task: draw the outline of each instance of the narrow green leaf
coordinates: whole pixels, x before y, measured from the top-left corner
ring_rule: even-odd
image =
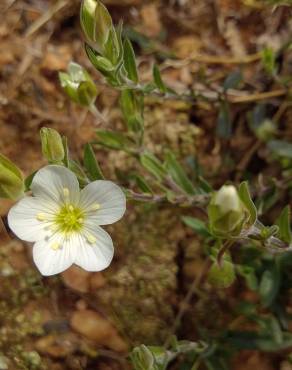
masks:
[[[238,193],[241,200],[244,204],[245,206],[248,210],[250,215],[249,223],[252,224],[256,221],[257,217],[257,210],[251,198],[248,187],[248,183],[246,182],[242,182],[239,187]]]
[[[124,42],[124,66],[127,72],[128,78],[132,81],[137,84],[138,82],[138,74],[135,56],[134,50],[131,43],[127,38]]]
[[[255,269],[249,266],[245,265],[238,265],[237,268],[237,272],[244,278],[248,288],[254,291],[258,289],[258,281]]]
[[[205,223],[202,221],[196,218],[187,216],[183,216],[182,219],[185,224],[193,229],[195,232],[204,237],[210,237],[211,235]]]
[[[278,265],[274,264],[270,269],[265,270],[261,278],[261,279],[259,287],[259,293],[261,297],[263,306],[268,307],[273,303],[275,299],[278,294],[280,287],[280,283],[281,277]]]
[[[114,149],[124,149],[129,147],[131,143],[127,137],[121,133],[111,131],[103,130],[98,130],[97,133],[98,139],[99,139],[97,143],[106,147]]]
[[[198,176],[198,184],[201,189],[203,193],[209,193],[213,191],[213,189],[211,185],[210,185],[208,181],[201,176]]]
[[[292,159],[292,143],[287,142],[280,140],[271,140],[268,144],[269,149],[273,152],[280,157],[284,157],[287,158]]]
[[[144,99],[142,94],[138,92],[132,90],[126,89],[121,92],[120,103],[124,118],[127,123],[128,130],[137,133],[142,133],[144,130],[144,121],[143,117],[144,103]]]
[[[232,131],[232,125],[229,106],[226,101],[221,104],[221,105],[218,116],[216,132],[218,136],[224,139],[227,139],[231,137]]]
[[[193,195],[197,192],[194,186],[186,174],[184,170],[181,165],[177,161],[175,156],[172,152],[168,151],[166,155],[166,161],[165,163],[167,171],[168,172],[170,176],[177,185],[188,194]]]
[[[5,155],[0,154],[0,198],[17,199],[23,195],[24,189],[24,181],[23,176],[19,168],[9,159]]]
[[[276,54],[272,48],[268,47],[267,47],[262,50],[262,58],[261,60],[264,67],[267,73],[271,75],[275,74],[277,69],[276,60]]]
[[[97,70],[107,77],[112,74],[115,70],[115,68],[111,62],[106,58],[99,55],[91,46],[86,43],[85,44],[85,50],[88,57],[90,61]]]
[[[118,36],[114,27],[113,26],[110,28],[109,35],[107,41],[104,46],[104,51],[103,56],[106,58],[116,67],[121,53]]]
[[[84,160],[83,158],[84,165],[89,175],[90,180],[95,181],[95,180],[104,179],[104,177],[96,159],[96,157],[92,147],[89,143],[87,143],[84,148]]]
[[[291,212],[290,207],[288,204],[282,211],[276,223],[279,227],[279,229],[278,234],[279,238],[288,243],[291,243],[292,239],[291,227],[290,218]]]
[[[151,188],[147,182],[142,177],[138,175],[135,175],[133,176],[136,183],[140,190],[144,193],[153,194],[153,192]]]
[[[140,159],[142,166],[145,168],[159,180],[161,180],[166,176],[166,172],[160,160],[151,153],[145,153],[141,154]]]
[[[223,84],[223,89],[225,93],[228,89],[236,89],[242,80],[242,74],[240,70],[237,70],[228,75]]]
[[[74,172],[77,177],[81,188],[82,188],[88,184],[88,179],[83,169],[80,164],[76,161],[69,159],[68,168],[73,172]]]
[[[63,162],[66,168],[67,167],[68,169],[69,165],[69,155],[68,140],[66,136],[62,136],[62,140],[64,149],[64,157]]]
[[[167,88],[164,83],[161,76],[160,71],[156,64],[154,64],[153,69],[153,78],[155,83],[158,88],[162,93],[166,93],[167,92]]]
[[[34,177],[37,172],[38,171],[34,171],[33,173],[26,177],[24,181],[25,189],[24,191],[26,192],[30,190],[30,187],[32,183]]]
[[[226,339],[232,347],[243,350],[243,349],[248,350],[258,350],[270,352],[278,352],[278,351],[291,348],[292,344],[292,337],[291,333],[283,332],[283,339],[281,343],[277,343],[274,339],[272,335],[263,335],[262,333],[258,333],[254,331],[230,331],[226,333],[227,335]]]

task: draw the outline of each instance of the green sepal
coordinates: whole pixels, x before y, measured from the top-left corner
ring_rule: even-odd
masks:
[[[291,218],[291,210],[289,205],[287,205],[282,211],[279,217],[276,222],[279,228],[278,233],[278,237],[285,242],[289,244],[290,244],[292,240],[291,225],[290,216]]]
[[[15,200],[21,197],[24,193],[24,180],[21,172],[19,168],[11,161],[6,157],[0,153],[0,198],[6,198]]]
[[[249,222],[251,225],[254,224],[257,219],[257,211],[256,207],[251,198],[250,193],[248,187],[248,183],[246,182],[242,182],[239,187],[238,192],[240,198],[242,202],[243,202],[249,213]]]
[[[98,163],[94,152],[92,146],[88,143],[86,143],[84,149],[84,153],[83,160],[84,166],[87,171],[89,177],[91,181],[100,180],[100,179],[104,179],[104,177]]]
[[[138,82],[138,74],[134,50],[131,43],[127,38],[124,42],[124,57],[123,55],[124,61],[124,66],[126,70],[128,79],[132,80],[136,85]]]

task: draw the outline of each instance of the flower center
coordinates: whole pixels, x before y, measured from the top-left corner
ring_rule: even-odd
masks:
[[[84,219],[84,213],[81,209],[70,204],[65,204],[56,215],[54,222],[57,227],[59,231],[66,233],[76,232],[80,231],[83,225]]]

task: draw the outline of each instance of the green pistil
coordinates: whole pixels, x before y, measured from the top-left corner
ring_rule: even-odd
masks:
[[[64,233],[79,232],[82,228],[84,220],[84,213],[81,209],[76,207],[72,205],[66,204],[61,208],[59,212],[56,216],[54,222],[54,223],[59,232],[60,231]]]

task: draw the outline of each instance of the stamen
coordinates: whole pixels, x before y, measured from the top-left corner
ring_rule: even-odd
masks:
[[[52,249],[54,250],[58,250],[60,247],[60,243],[56,242],[54,242],[51,246]]]
[[[36,215],[36,219],[39,221],[45,221],[47,219],[45,214],[43,213],[39,213]]]
[[[90,244],[94,244],[95,243],[97,239],[91,234],[88,233],[86,236],[87,240]]]
[[[68,205],[70,206],[68,207],[69,211],[73,212],[74,211],[74,207],[72,205]]]
[[[65,197],[69,197],[70,192],[68,188],[64,187],[63,189],[63,193]]]
[[[77,220],[79,223],[83,223],[84,221],[84,219],[83,218],[80,218]]]
[[[91,206],[91,210],[96,211],[100,209],[101,208],[100,204],[96,203]]]
[[[54,223],[55,224],[50,225],[50,227],[49,227],[52,232],[53,230],[53,232],[58,230],[59,229],[59,225],[58,225]]]

